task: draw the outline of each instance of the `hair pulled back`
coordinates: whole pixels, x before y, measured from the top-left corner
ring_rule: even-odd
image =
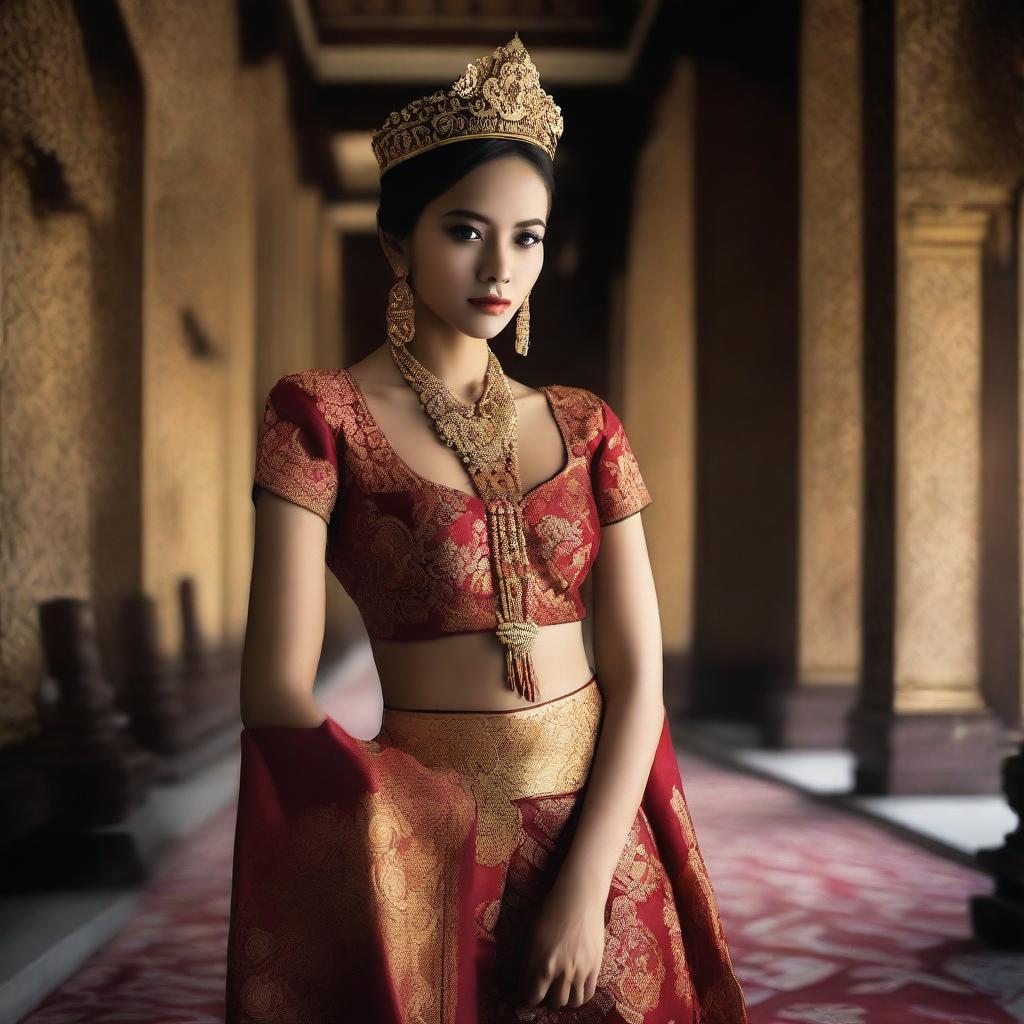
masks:
[[[553,164],[547,153],[531,143],[515,139],[471,138],[447,144],[405,160],[390,169],[382,176],[377,218],[379,228],[404,240],[410,237],[425,206],[435,198],[445,192],[477,166],[493,159],[511,155],[521,156],[534,165],[541,176],[553,203],[555,192]]]

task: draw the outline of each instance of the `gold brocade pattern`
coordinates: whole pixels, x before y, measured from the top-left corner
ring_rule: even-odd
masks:
[[[445,633],[474,629],[479,619],[479,598],[489,598],[493,593],[484,520],[473,521],[464,544],[454,540],[451,528],[460,513],[436,493],[429,493],[414,505],[408,519],[383,514],[375,501],[363,500],[354,510],[356,528],[365,541],[359,556],[362,567],[361,577],[366,596],[361,602],[361,611],[374,636],[383,637],[399,632],[402,625],[440,619]]]
[[[599,984],[607,969],[615,996],[615,1007],[626,1021],[642,1024],[643,1014],[658,1005],[666,969],[662,955],[662,947],[651,930],[638,920],[637,907],[656,896],[662,902],[662,921],[669,936],[675,996],[694,1004],[695,994],[685,958],[679,921],[670,882],[656,850],[656,846],[645,811],[640,807],[613,878],[612,889],[622,889],[622,895],[614,897],[612,918],[616,923],[616,943],[611,949],[618,970],[609,970],[612,965],[603,963]],[[606,960],[610,957],[606,945]]]
[[[318,807],[294,823],[291,864],[276,864],[266,898],[280,910],[280,923],[271,931],[252,925],[243,931],[238,944],[240,962],[233,965],[234,972],[247,975],[240,987],[240,1006],[246,1024],[302,1024],[333,1019],[337,1008],[327,1004],[319,991],[331,973],[331,965],[306,955],[311,934],[321,938],[317,950],[331,950],[336,964],[357,965],[378,929],[388,951],[393,983],[410,1020],[425,1024],[445,1024],[453,1018],[457,989],[457,964],[445,953],[457,944],[457,888],[449,871],[474,822],[472,796],[455,773],[443,773],[441,798],[436,773],[428,772],[372,741],[363,742],[372,784],[352,813],[345,814],[335,805]],[[352,927],[339,932],[332,923],[343,919]]]
[[[346,371],[339,371],[341,414],[341,519],[330,539],[327,562],[359,606],[370,637],[422,639],[453,632],[496,628],[495,591],[483,502],[476,495],[422,478],[397,455],[376,423],[357,384]],[[587,614],[579,592],[600,549],[600,521],[619,519],[638,510],[652,499],[644,486],[629,488],[624,481],[639,479],[638,471],[620,471],[627,460],[625,434],[616,444],[614,459],[599,458],[605,452],[603,400],[588,390],[551,384],[545,388],[568,455],[561,472],[527,492],[521,503],[528,555],[534,574],[531,611],[534,621],[542,626],[579,620]],[[437,546],[452,547],[452,557],[435,558]]]
[[[747,1017],[670,749],[659,746],[647,792],[631,823],[604,902],[604,943],[594,996],[580,1007],[525,1007],[516,998],[538,914],[571,846],[603,722],[604,702],[595,676],[582,687],[554,700],[505,712],[407,711],[386,707],[381,730],[373,741],[356,740],[330,721],[318,730],[253,730],[242,751],[248,813],[256,812],[253,784],[278,776],[282,787],[262,797],[262,813],[241,834],[229,961],[232,1024],[328,1024],[355,998],[363,1009],[387,1006],[392,1019],[414,1024],[449,1024],[472,1007],[475,1024],[605,1024],[651,1024],[671,1017],[679,1024],[740,1024]],[[313,771],[320,773],[308,797],[305,779]],[[666,764],[676,781],[664,780]]]
[[[603,500],[606,508],[606,523],[622,518],[631,513],[638,503],[645,503],[649,496],[637,463],[623,429],[620,423],[607,441],[606,450],[601,456],[601,467],[603,479],[601,484]]]
[[[327,521],[326,563],[359,608],[369,636],[382,639],[421,640],[462,632],[497,628],[495,577],[484,503],[478,496],[419,477],[390,447],[349,372],[340,369],[305,371],[283,377],[269,395],[259,438],[255,483],[316,512]],[[527,596],[527,612],[539,626],[579,621],[587,615],[580,591],[599,553],[603,526],[640,511],[651,499],[616,414],[593,391],[562,385],[543,386],[568,455],[563,469],[522,496],[521,515],[532,580]],[[292,419],[274,404],[279,397]]]
[[[369,835],[373,871],[371,878],[381,911],[380,922],[385,946],[398,957],[392,959],[394,982],[411,1021],[444,1022],[454,1018],[457,990],[457,962],[445,953],[457,944],[457,889],[446,871],[452,860],[451,852],[467,840],[472,819],[472,804],[464,788],[465,800],[452,803],[451,815],[425,820],[423,806],[414,806],[416,793],[410,790],[391,792],[383,785],[374,793],[368,794],[359,810],[367,818],[357,826],[357,833]]]
[[[663,953],[666,946],[671,949],[675,996],[692,1005],[694,994],[686,966],[670,882],[660,861],[645,812],[641,806],[631,828],[612,879],[605,916],[605,944],[594,996],[578,1008],[515,1007],[512,1018],[485,1016],[480,1024],[496,1024],[507,1019],[536,1024],[603,1022],[613,1009],[626,1024],[643,1024],[646,1015],[656,1010],[664,998],[667,967]],[[519,948],[528,940],[530,915],[542,895],[543,878],[550,877],[549,862],[557,849],[566,847],[563,833],[579,805],[579,793],[567,796],[543,798],[535,804],[530,828],[524,831],[522,842],[510,866],[503,906],[497,901],[478,908],[478,934],[491,938],[501,934],[506,948]],[[653,917],[660,920],[666,931],[660,935],[641,919],[641,910],[653,901],[662,905]]]
[[[380,429],[350,375],[344,370],[312,370],[283,376],[268,395],[258,438],[254,483],[314,512],[328,523],[326,563],[357,606],[371,638],[423,641],[448,634],[497,629],[498,619],[492,548],[483,501],[463,490],[423,478],[399,458]],[[531,577],[525,597],[529,619],[540,627],[580,621],[587,613],[580,591],[600,551],[602,527],[636,513],[652,501],[622,425],[605,401],[588,389],[555,384],[544,386],[568,456],[562,470],[523,494],[519,509]]]
[[[673,786],[671,804],[679,820],[683,833],[688,851],[687,870],[693,874],[703,892],[707,895],[711,894],[712,888],[701,853],[698,846],[695,832],[687,806],[680,791]],[[720,918],[717,908],[717,902],[713,900],[706,900],[704,905],[710,905],[713,911],[708,922],[717,943],[724,943]]]
[[[701,1024],[726,1024],[745,1019],[745,1006],[741,988],[734,971],[726,938],[723,931],[717,901],[698,844],[694,827],[683,794],[673,785],[670,804],[680,824],[688,851],[686,870],[690,875],[703,896],[698,905],[706,910],[706,918],[701,924],[711,932],[713,944],[719,951],[724,969],[709,991],[703,994],[704,1013]]]
[[[693,1003],[697,1000],[689,969],[686,962],[685,951],[678,915],[670,888],[666,893],[663,905],[663,921],[669,934],[675,981],[675,996]]]
[[[508,934],[521,935],[527,923],[522,914],[537,903],[537,894],[532,887],[550,866],[550,857],[576,806],[588,776],[599,734],[604,699],[594,678],[582,688],[555,700],[509,712],[421,712],[385,708],[380,740],[383,746],[396,746],[430,768],[457,772],[476,799],[476,861],[483,869],[494,868],[499,872],[494,898],[475,907],[477,937],[491,944],[501,934],[504,948],[519,948],[522,943]],[[573,1018],[574,1022],[601,1021],[614,1002],[608,991],[599,994]],[[497,1003],[494,992],[482,992],[481,1024],[497,1024],[510,1018],[488,1016]],[[514,1019],[523,1021],[564,1020],[521,1008]],[[529,801],[536,834],[525,828],[519,801]]]
[[[465,778],[477,801],[476,855],[479,864],[491,866],[507,863],[519,841],[523,828],[517,800],[578,790],[587,779],[598,735],[603,704],[598,684],[594,680],[579,691],[538,707],[518,709],[512,714],[460,713],[459,720],[467,724],[453,737],[452,714],[385,709],[381,736],[431,768],[453,769]]]
[[[310,422],[297,423],[279,415],[274,399],[275,392],[282,383],[297,386],[310,401],[310,420],[314,423],[319,416],[329,429],[332,437],[336,438],[341,422],[341,408],[338,391],[332,380],[318,371],[307,370],[285,375],[267,397],[257,439],[257,454],[254,482],[314,512],[328,523],[335,504],[338,486],[337,466],[328,459],[310,451],[310,435],[304,431]]]

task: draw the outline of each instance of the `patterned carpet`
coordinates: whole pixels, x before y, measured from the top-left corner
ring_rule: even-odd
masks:
[[[990,891],[986,876],[938,858],[861,820],[808,801],[785,787],[727,770],[688,755],[680,757],[680,768],[701,846],[718,896],[737,971],[747,997],[751,1024],[1008,1024],[1024,1021],[1024,956],[983,950],[971,941],[967,908],[968,895]],[[148,889],[124,931],[25,1019],[24,1024],[209,1024],[221,1023],[234,808],[226,807],[184,846],[172,853],[166,872]]]

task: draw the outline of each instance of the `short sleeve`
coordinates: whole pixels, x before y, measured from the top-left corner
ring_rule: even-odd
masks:
[[[592,461],[592,478],[594,495],[601,525],[606,526],[625,518],[643,509],[653,500],[646,486],[622,423],[607,402],[602,399],[603,427]]]
[[[312,370],[281,377],[268,394],[258,433],[252,499],[254,503],[261,487],[310,510],[329,522],[336,502],[338,483],[337,427],[332,427],[325,412],[327,405],[318,391]]]

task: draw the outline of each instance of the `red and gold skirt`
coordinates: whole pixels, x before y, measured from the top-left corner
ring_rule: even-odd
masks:
[[[572,693],[530,707],[494,712],[384,710],[382,729],[372,742],[354,737],[329,716],[318,728],[258,727],[243,729],[227,967],[227,1024],[343,1024],[498,1024],[502,1022],[614,1022],[624,1024],[744,1024],[746,1014],[712,888],[695,838],[666,718],[647,785],[614,876],[606,902],[604,955],[595,995],[577,1009],[513,1006],[534,919],[571,841],[600,731],[603,703],[596,677]]]

